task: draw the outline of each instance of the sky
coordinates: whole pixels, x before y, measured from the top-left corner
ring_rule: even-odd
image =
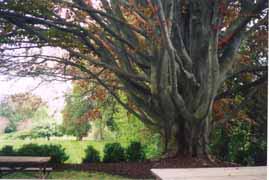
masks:
[[[18,93],[29,92],[41,97],[44,102],[47,102],[49,108],[50,114],[52,114],[55,118],[57,122],[61,122],[61,110],[63,109],[64,103],[64,94],[70,92],[71,88],[71,83],[69,82],[53,81],[55,82],[45,82],[40,84],[41,80],[36,78],[18,78],[10,80],[5,80],[7,79],[2,76],[0,76],[0,99],[1,99],[6,96]]]
[[[64,95],[69,92],[70,92],[71,88],[71,82],[58,81],[46,82],[43,81],[39,78],[26,77],[22,78],[16,78],[12,77],[12,80],[10,77],[4,76],[0,74],[0,101],[3,97],[14,94],[19,93],[29,92],[33,94],[41,97],[44,102],[46,102],[49,108],[49,113],[55,118],[58,123],[62,121],[61,115],[61,111],[64,106]],[[29,51],[25,51],[25,49],[7,51],[7,53],[18,54],[24,55],[25,53],[34,54],[40,53],[43,55],[59,57],[63,57],[66,53],[66,52],[59,48],[49,47],[44,47],[42,48],[34,48]]]

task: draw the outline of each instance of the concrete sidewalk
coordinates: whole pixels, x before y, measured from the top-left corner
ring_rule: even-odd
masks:
[[[151,170],[154,175],[160,180],[266,180],[267,167],[266,166],[263,166],[259,167],[242,167],[220,168],[197,168],[175,169],[153,169]]]

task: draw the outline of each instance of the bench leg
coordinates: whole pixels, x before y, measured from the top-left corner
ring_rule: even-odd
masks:
[[[50,171],[45,168],[47,167],[42,167],[44,168],[40,168],[40,178],[42,179],[46,179],[49,175]]]
[[[0,170],[0,177],[1,179],[4,175],[4,172],[3,174],[1,167]]]

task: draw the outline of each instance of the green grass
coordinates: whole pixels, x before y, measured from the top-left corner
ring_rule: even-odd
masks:
[[[24,144],[34,143],[39,144],[58,144],[62,145],[65,149],[66,154],[69,155],[69,159],[64,163],[81,163],[83,158],[85,155],[85,150],[88,145],[91,145],[95,148],[100,152],[101,158],[103,155],[103,148],[106,143],[110,143],[112,141],[91,141],[89,140],[85,141],[65,140],[52,140],[48,141],[43,139],[37,139],[33,140],[0,140],[0,148],[1,148],[6,145],[12,145],[16,150]]]
[[[124,179],[125,180],[130,180],[129,178],[102,173],[85,172],[79,171],[64,171],[60,172],[52,172],[48,177],[48,179],[67,179],[84,180],[88,179],[95,180],[120,180]],[[27,173],[20,172],[18,173],[11,174],[4,176],[4,178],[11,179],[34,179],[38,178],[38,174],[36,173],[31,173],[27,172]]]

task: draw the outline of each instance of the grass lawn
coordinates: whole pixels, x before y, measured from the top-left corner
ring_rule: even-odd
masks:
[[[23,145],[24,144],[34,143],[39,144],[58,144],[62,145],[65,149],[65,151],[69,157],[69,159],[64,163],[81,163],[82,159],[85,155],[85,150],[88,145],[91,145],[99,151],[101,156],[103,156],[103,148],[106,143],[110,143],[107,141],[93,141],[87,140],[83,141],[67,140],[50,140],[50,141],[43,139],[37,139],[33,140],[0,140],[0,148],[1,148],[6,145],[11,145],[16,149]]]
[[[83,172],[79,171],[64,171],[62,172],[52,172],[48,177],[48,179],[69,179],[82,180],[86,180],[90,179],[95,180],[123,180],[121,179],[127,180],[131,180],[128,178],[119,176],[111,175],[103,173]],[[21,173],[16,173],[4,176],[4,178],[11,179],[36,179],[38,176],[38,174],[19,172]]]

